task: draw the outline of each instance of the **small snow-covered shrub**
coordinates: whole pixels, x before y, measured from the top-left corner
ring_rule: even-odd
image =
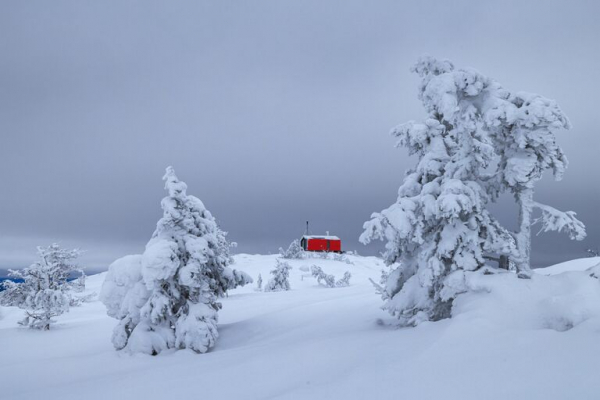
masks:
[[[346,271],[341,279],[340,279],[334,284],[338,287],[346,287],[350,285],[351,273],[348,271]]]
[[[303,249],[300,244],[300,240],[296,239],[292,241],[287,250],[285,250],[282,248],[279,249],[279,252],[282,258],[289,259],[302,259],[306,257],[305,253],[306,253]]]
[[[316,265],[312,265],[314,266],[311,266],[311,272],[312,276],[316,278],[318,283],[330,288],[335,287],[335,277],[332,275],[326,274],[322,269],[322,268]]]
[[[250,276],[245,273],[231,269],[229,265],[232,261],[229,251],[231,247],[212,215],[198,198],[186,194],[187,185],[178,179],[172,167],[168,167],[164,179],[168,196],[162,200],[163,217],[158,221],[156,229],[142,255],[127,256],[117,260],[111,264],[100,295],[101,301],[106,305],[108,315],[120,321],[113,331],[112,342],[116,349],[123,349],[155,355],[166,349],[190,349],[199,353],[204,353],[214,346],[217,336],[217,311],[222,307],[217,298],[225,295],[229,289],[252,282]]]
[[[262,291],[262,287],[263,281],[261,274],[259,274],[257,280],[257,284],[256,291]]]
[[[91,293],[87,294],[80,294],[85,291],[86,275],[83,270],[79,270],[80,276],[73,280],[69,282],[70,287],[73,293],[71,294],[70,303],[70,307],[77,307],[82,305],[82,304],[90,302],[96,298],[97,294],[96,292]]]
[[[277,264],[275,268],[270,272],[273,276],[266,285],[264,290],[267,292],[280,291],[285,291],[290,290],[289,276],[289,272],[292,268],[287,262],[283,262],[279,260],[276,260]]]
[[[67,312],[71,303],[71,286],[67,280],[70,273],[79,269],[72,263],[81,253],[79,249],[69,250],[62,249],[58,244],[53,244],[45,248],[39,246],[37,250],[40,260],[28,267],[21,270],[10,270],[9,275],[13,278],[22,279],[23,282],[4,281],[4,290],[0,294],[0,304],[4,306],[15,306],[25,310],[26,316],[19,324],[32,328],[44,330],[49,330],[51,324],[55,322],[53,318]]]
[[[322,268],[314,264],[311,268],[311,272],[312,276],[316,278],[318,283],[325,286],[329,288],[349,286],[349,282],[352,274],[348,271],[346,271],[341,279],[336,281],[335,277],[334,275],[326,274],[322,269]]]
[[[81,293],[85,291],[85,288],[86,276],[83,270],[80,270],[80,276],[75,279],[69,283],[70,286],[72,291],[76,293]]]

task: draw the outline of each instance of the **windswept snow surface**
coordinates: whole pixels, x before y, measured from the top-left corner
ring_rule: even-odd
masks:
[[[548,276],[549,275],[554,275],[565,272],[580,271],[584,271],[590,268],[600,265],[600,257],[588,257],[569,261],[558,264],[548,267],[535,269],[534,271],[539,274]]]
[[[378,280],[383,264],[378,258],[349,256],[354,264],[322,259],[286,260],[293,268],[290,274],[291,291],[265,293],[248,286],[231,291],[219,314],[219,338],[214,349],[205,354],[196,354],[188,350],[165,352],[156,357],[116,352],[109,339],[117,321],[106,316],[105,307],[98,301],[85,304],[60,317],[51,331],[39,332],[16,326],[23,310],[12,308],[0,308],[0,383],[2,399],[333,399],[578,399],[598,399],[600,391],[600,281],[590,276],[590,272],[569,272],[551,276],[535,275],[531,280],[522,280],[509,273],[470,276],[468,284],[476,291],[460,296],[454,307],[452,319],[433,323],[424,323],[415,328],[396,329],[377,321],[394,321],[379,308],[382,303],[367,278]],[[256,279],[259,273],[265,278],[275,265],[277,256],[237,255],[234,267],[247,272]],[[349,287],[327,288],[318,285],[306,270],[313,264],[339,279],[347,269],[352,275]],[[105,274],[88,277],[88,291],[99,292]]]

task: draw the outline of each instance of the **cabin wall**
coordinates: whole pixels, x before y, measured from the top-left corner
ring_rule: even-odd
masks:
[[[341,252],[341,241],[337,240],[331,240],[330,242],[330,246],[329,251],[336,252]]]
[[[308,241],[307,250],[312,251],[327,251],[327,240],[321,239],[309,239]]]
[[[305,250],[310,251],[324,251],[337,252],[341,252],[341,241],[337,240],[317,239],[309,239],[306,245]]]

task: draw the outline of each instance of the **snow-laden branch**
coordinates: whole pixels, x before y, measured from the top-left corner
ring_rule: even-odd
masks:
[[[532,205],[542,211],[542,216],[534,221],[533,224],[541,223],[542,225],[538,233],[551,231],[564,232],[568,234],[571,240],[583,240],[586,236],[586,232],[584,224],[576,218],[576,213],[572,211],[563,212],[552,207],[534,201]]]

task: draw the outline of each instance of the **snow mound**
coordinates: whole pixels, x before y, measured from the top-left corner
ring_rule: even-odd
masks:
[[[530,279],[518,279],[513,273],[501,273],[490,275],[478,273],[472,274],[468,280],[468,285],[472,291],[459,297],[454,305],[453,314],[456,320],[469,320],[471,329],[481,323],[486,326],[501,327],[506,330],[522,330],[527,331],[549,329],[561,332],[569,330],[587,321],[591,321],[600,328],[600,281],[588,273],[575,273],[547,276],[535,275]]]
[[[600,257],[590,257],[586,258],[577,259],[561,263],[548,267],[535,269],[534,272],[541,275],[554,275],[566,272],[579,271],[584,271],[596,266],[600,265]]]

